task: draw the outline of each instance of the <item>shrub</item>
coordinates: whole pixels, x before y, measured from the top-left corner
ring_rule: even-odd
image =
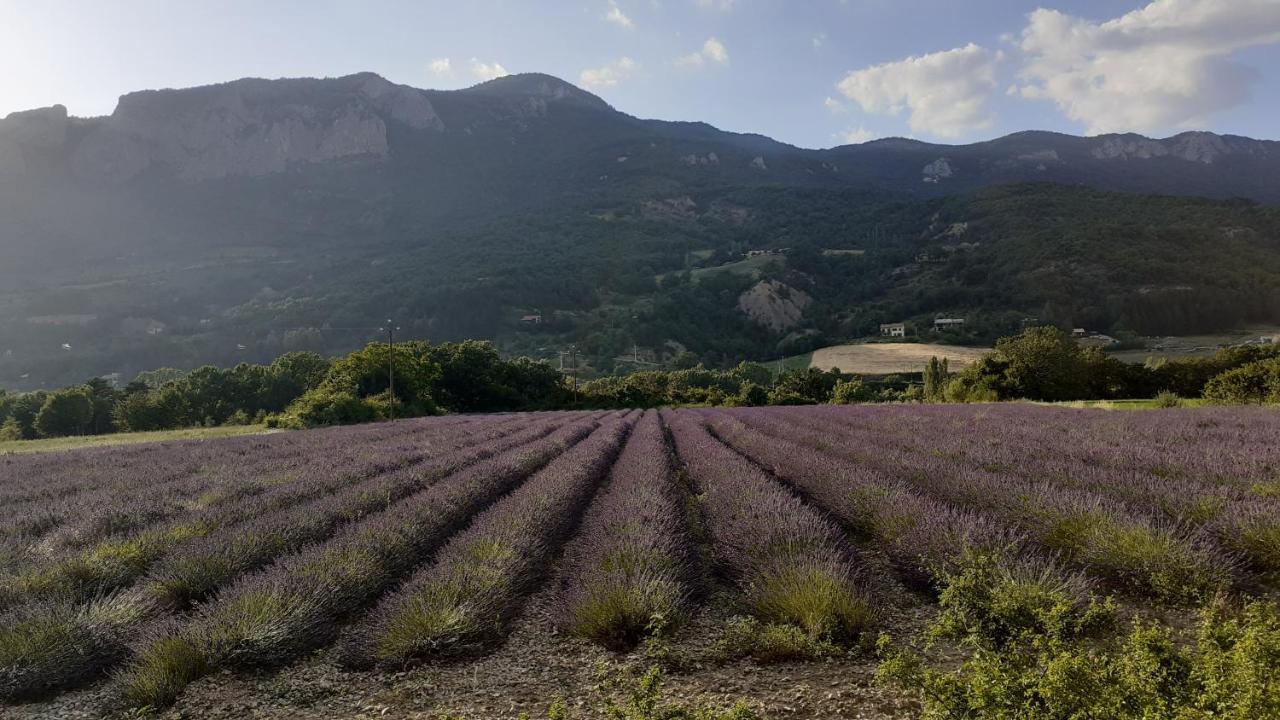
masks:
[[[834,656],[840,653],[840,648],[827,640],[814,638],[795,625],[775,623],[763,623],[754,617],[736,616],[729,619],[716,647],[716,654],[725,659],[748,657],[764,663],[774,663]]]
[[[1273,403],[1280,402],[1280,358],[1272,358],[1247,364],[1225,372],[1210,379],[1204,388],[1204,397],[1212,401],[1235,404],[1264,403]]]
[[[280,423],[281,427],[313,427],[325,425],[347,424],[371,421],[380,417],[376,405],[367,399],[357,397],[353,392],[334,390],[326,386],[308,391],[288,408]]]
[[[740,387],[738,392],[733,397],[732,405],[745,407],[750,406],[762,406],[768,404],[769,400],[769,392],[762,386],[753,382],[744,382]]]
[[[1173,408],[1182,407],[1184,403],[1180,397],[1176,393],[1168,391],[1162,391],[1155,397],[1155,406],[1158,408]]]
[[[980,641],[968,643],[973,651],[956,670],[929,669],[920,655],[894,646],[888,636],[881,636],[878,646],[883,660],[877,677],[919,693],[927,720],[958,718],[1035,718],[1039,720],[1074,720],[1078,718],[1176,718],[1186,720],[1275,718],[1280,711],[1280,676],[1275,669],[1280,653],[1280,610],[1275,603],[1255,601],[1235,610],[1220,599],[1204,609],[1196,636],[1187,639],[1165,625],[1135,621],[1127,637],[1100,643],[1070,634],[1028,631],[1015,641],[995,650]]]
[[[934,636],[965,640],[996,649],[1027,640],[1027,636],[1044,636],[1059,641],[1097,635],[1111,626],[1115,618],[1115,608],[1110,600],[1100,602],[1090,597],[1088,585],[1078,576],[1063,575],[1051,564],[1004,558],[995,554],[970,552],[957,562],[956,567],[944,573],[941,580],[944,589],[939,598],[941,612],[931,632]]]
[[[870,396],[862,380],[856,377],[851,379],[838,382],[834,387],[831,400],[832,404],[843,405],[866,401]]]
[[[0,441],[14,441],[24,439],[24,434],[21,426],[15,418],[9,417],[0,427]]]

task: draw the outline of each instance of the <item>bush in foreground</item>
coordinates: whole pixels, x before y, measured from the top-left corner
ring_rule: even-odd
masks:
[[[1061,632],[1062,628],[1027,629],[1013,642],[996,643],[978,627],[959,637],[971,653],[956,670],[927,668],[919,655],[893,646],[886,636],[879,640],[884,659],[877,676],[920,694],[926,720],[961,718],[1035,718],[1039,720],[1074,720],[1078,718],[1152,718],[1249,720],[1280,717],[1280,606],[1257,600],[1238,608],[1221,599],[1204,608],[1198,629],[1190,639],[1163,624],[1135,621],[1127,637],[1100,642],[1081,632]],[[942,621],[956,608],[944,599]]]

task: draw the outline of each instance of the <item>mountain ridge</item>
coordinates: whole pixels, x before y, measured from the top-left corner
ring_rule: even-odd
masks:
[[[1096,327],[1169,332],[1279,316],[1276,215],[1280,197],[1280,142],[1187,132],[1160,141],[1128,134],[1091,138],[1031,130],[969,145],[938,145],[897,137],[815,151],[698,122],[637,119],[563,80],[537,73],[506,77],[461,90],[421,90],[360,73],[331,79],[247,79],[197,88],[130,93],[111,116],[76,119],[61,106],[12,114],[0,121],[0,385],[31,385],[155,367],[262,360],[293,348],[340,352],[371,338],[368,333],[340,331],[404,317],[414,337],[494,339],[506,353],[553,357],[553,346],[574,341],[606,365],[633,345],[691,348],[709,363],[803,351],[812,343],[858,336],[883,323],[935,313],[973,318],[969,341],[988,339],[1029,314]],[[786,328],[762,326],[741,314],[739,299],[761,282],[781,297],[795,290],[814,299]],[[536,310],[549,320],[535,329],[519,324]]]
[[[23,174],[32,163],[29,151],[51,152],[51,136],[74,142],[71,173],[79,179],[118,181],[133,179],[154,164],[174,166],[178,179],[199,180],[283,172],[294,162],[323,162],[365,156],[382,159],[392,152],[385,124],[396,120],[418,130],[447,131],[435,105],[455,103],[457,97],[494,98],[514,103],[509,110],[527,117],[546,113],[548,103],[603,113],[607,120],[651,131],[662,128],[737,142],[760,152],[772,152],[817,161],[859,160],[886,152],[903,152],[914,161],[921,155],[934,155],[928,162],[945,161],[931,171],[921,166],[917,183],[937,184],[948,180],[969,187],[1013,180],[1046,179],[1076,182],[1079,174],[1062,165],[1115,160],[1180,160],[1207,165],[1231,161],[1251,162],[1240,174],[1280,165],[1280,142],[1191,130],[1162,139],[1133,133],[1078,136],[1059,132],[1030,130],[966,144],[938,144],[906,138],[888,138],[818,149],[796,147],[759,134],[725,131],[702,122],[643,119],[620,112],[599,97],[551,75],[531,73],[506,76],[457,90],[434,90],[393,83],[370,71],[333,78],[247,78],[190,88],[135,91],[122,96],[112,115],[84,118],[67,115],[64,105],[23,111],[0,118],[0,176]],[[1212,191],[1225,180],[1221,174],[1186,193],[1227,197],[1234,193],[1268,203],[1280,202],[1280,191],[1267,183],[1227,183],[1225,194]],[[204,148],[218,143],[218,157],[196,161],[178,156],[174,146]],[[895,174],[859,174],[857,180],[895,187],[904,181]],[[988,167],[962,168],[969,157],[981,157]],[[164,125],[186,121],[188,132],[175,134]],[[276,115],[253,116],[253,108],[269,107]],[[971,182],[958,176],[961,169],[977,175]],[[33,138],[41,121],[47,125],[41,138]],[[256,134],[246,128],[266,126]]]

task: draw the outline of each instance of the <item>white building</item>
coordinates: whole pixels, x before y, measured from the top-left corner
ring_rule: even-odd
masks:
[[[880,333],[882,336],[895,337],[905,337],[906,328],[904,323],[880,324]]]

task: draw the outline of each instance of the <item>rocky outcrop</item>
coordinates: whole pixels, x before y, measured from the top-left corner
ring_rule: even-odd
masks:
[[[68,120],[66,108],[60,104],[52,107],[13,113],[0,120],[0,175],[21,176],[27,174],[33,162],[41,155],[60,151],[66,143]]]
[[[721,163],[718,156],[715,152],[711,152],[706,155],[689,154],[681,157],[680,161],[686,165],[691,166],[717,166]]]
[[[1207,132],[1187,132],[1167,139],[1155,140],[1136,135],[1117,135],[1100,138],[1100,144],[1092,150],[1092,157],[1102,160],[1140,160],[1164,157],[1170,157],[1192,162],[1211,164],[1227,155],[1267,155],[1269,147],[1266,143],[1246,138],[1219,135]]]
[[[332,80],[242,80],[203,88],[137,92],[122,97],[114,113],[97,124],[71,154],[72,173],[84,180],[115,182],[128,180],[154,167],[167,169],[182,180],[195,181],[237,176],[258,176],[282,172],[294,165],[352,158],[384,159],[388,154],[387,123],[399,123],[418,130],[444,128],[424,92],[391,83],[371,73]]]
[[[954,172],[947,158],[939,158],[922,167],[922,178],[925,183],[938,183],[940,180],[952,177]]]
[[[812,303],[812,298],[806,293],[775,280],[762,280],[738,297],[737,307],[752,320],[775,331],[780,332],[792,329],[798,325],[804,312]]]
[[[1165,156],[1169,154],[1163,144],[1158,141],[1138,136],[1113,136],[1102,139],[1101,143],[1091,151],[1094,158],[1107,160],[1118,159],[1126,160],[1131,159],[1146,159]]]

